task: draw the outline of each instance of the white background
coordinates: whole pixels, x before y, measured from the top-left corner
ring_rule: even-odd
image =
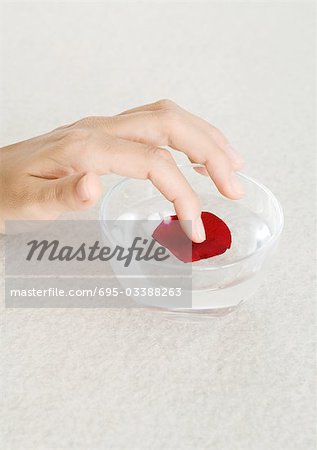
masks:
[[[236,312],[226,317],[195,323],[169,322],[158,314],[143,311],[103,310],[2,310],[4,386],[6,393],[1,422],[3,430],[2,449],[134,449],[311,450],[315,448],[315,402],[314,363],[315,309],[313,271],[314,158],[316,149],[314,134],[314,5],[306,2],[124,2],[113,3],[39,2],[2,2],[0,6],[1,69],[0,146],[39,134],[87,115],[111,115],[133,106],[167,97],[209,120],[225,132],[247,161],[245,172],[267,184],[280,200],[285,211],[285,229],[279,251],[265,284]],[[107,177],[104,188],[114,181]],[[89,216],[98,217],[96,207]]]

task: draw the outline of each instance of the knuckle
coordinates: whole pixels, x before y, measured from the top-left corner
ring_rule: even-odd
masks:
[[[165,137],[166,141],[166,145],[174,146],[176,136],[180,136],[183,131],[185,123],[185,120],[181,111],[179,110],[168,109],[166,110],[161,110],[156,113],[160,124],[161,133]]]
[[[184,120],[181,111],[172,109],[163,109],[158,111],[157,112],[158,118],[162,124],[164,128],[165,131],[169,133],[173,131],[177,128],[181,126]]]
[[[227,140],[222,132],[217,128],[212,125],[210,130],[211,134],[211,135],[214,139],[217,142],[221,145],[225,145],[227,142]]]
[[[78,146],[83,147],[89,138],[90,133],[88,129],[83,128],[79,128],[75,127],[77,128],[68,129],[65,133],[63,137],[64,145],[65,143],[67,147],[74,148],[78,148]]]
[[[149,150],[151,156],[154,161],[157,162],[172,163],[174,160],[170,152],[167,150],[163,148],[157,147],[150,147]]]
[[[207,160],[209,160],[210,164],[214,167],[220,167],[225,168],[229,170],[231,166],[230,161],[228,157],[221,149],[217,148],[213,151],[212,155],[208,156]]]
[[[98,122],[100,118],[97,116],[86,116],[77,121],[76,124],[80,127],[85,127],[89,126],[94,125]]]
[[[156,106],[160,109],[167,109],[165,110],[173,109],[177,109],[178,107],[178,105],[173,101],[169,99],[161,99],[156,102]]]
[[[226,165],[230,165],[229,163],[229,159],[225,152],[221,149],[217,148],[216,153],[217,161],[219,164]]]

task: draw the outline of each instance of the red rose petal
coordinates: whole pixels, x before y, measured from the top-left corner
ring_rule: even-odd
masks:
[[[231,234],[227,225],[217,216],[209,212],[202,212],[201,217],[205,228],[206,236],[206,240],[201,243],[197,243],[191,242],[182,229],[176,215],[171,216],[171,222],[162,221],[153,233],[152,237],[163,246],[165,247],[179,259],[185,262],[192,262],[222,254],[231,247]],[[191,247],[191,252],[188,251]]]

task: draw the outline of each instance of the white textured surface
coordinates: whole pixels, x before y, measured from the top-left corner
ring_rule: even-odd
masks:
[[[313,274],[314,134],[314,62],[313,43],[314,9],[312,3],[255,2],[243,3],[115,3],[97,4],[13,2],[1,5],[1,145],[26,138],[89,114],[111,115],[125,108],[168,96],[214,123],[226,132],[247,160],[247,172],[269,186],[281,201],[285,211],[285,229],[279,251],[267,281],[250,301],[230,316],[194,324],[167,321],[155,313],[117,310],[2,310],[3,337],[2,366],[4,374],[4,409],[1,415],[2,450],[89,449],[122,449],[313,450],[315,446],[315,307]]]

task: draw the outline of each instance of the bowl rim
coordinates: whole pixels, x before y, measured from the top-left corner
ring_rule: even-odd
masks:
[[[203,271],[222,270],[234,266],[259,254],[277,241],[281,234],[284,226],[284,216],[282,206],[271,190],[265,186],[265,185],[249,176],[240,172],[234,172],[240,177],[254,184],[265,192],[269,196],[276,208],[276,210],[279,215],[279,228],[265,243],[262,247],[258,248],[251,253],[235,260],[229,263],[218,266],[204,267],[192,266],[192,271]],[[128,182],[139,180],[133,178],[125,177],[115,184],[105,195],[101,203],[99,213],[99,218],[102,228],[105,230],[103,213],[111,197],[122,185]],[[190,163],[188,164],[177,164],[177,168],[189,168],[204,167],[204,165],[195,163]],[[142,180],[143,181],[149,181],[147,180]]]

